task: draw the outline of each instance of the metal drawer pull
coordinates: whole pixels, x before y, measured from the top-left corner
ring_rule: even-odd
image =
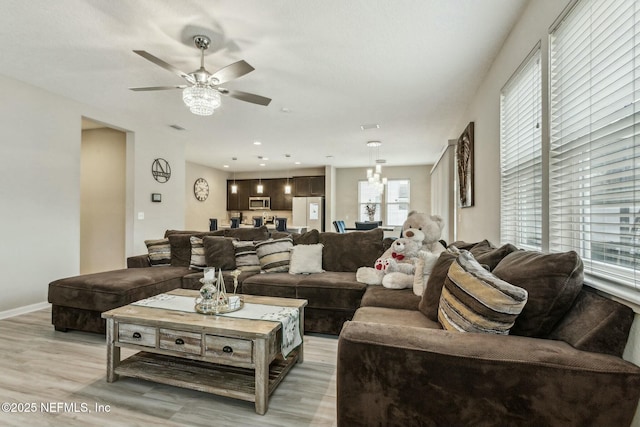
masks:
[[[224,346],[223,348],[223,352],[228,353],[233,353],[233,348],[229,346]]]
[[[180,345],[184,345],[184,340],[180,338],[179,338],[175,340],[175,344]]]
[[[134,332],[132,336],[132,338],[137,339],[141,339],[142,336],[141,335],[139,332]]]

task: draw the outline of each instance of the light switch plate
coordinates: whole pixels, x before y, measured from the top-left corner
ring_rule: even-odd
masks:
[[[144,212],[138,212],[138,220],[144,220]]]

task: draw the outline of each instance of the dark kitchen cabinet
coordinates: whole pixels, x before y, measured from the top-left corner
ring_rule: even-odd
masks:
[[[240,180],[235,181],[238,188],[237,193],[233,194],[230,187],[234,184],[234,180],[227,180],[227,211],[240,211],[249,209],[249,202],[250,190],[248,181]]]
[[[325,196],[325,176],[308,176],[306,177],[294,177],[294,196],[300,197],[319,196]]]
[[[287,183],[287,178],[282,178],[280,179],[274,179],[270,180],[268,189],[269,189],[268,195],[270,196],[271,200],[271,210],[292,210],[292,201],[293,193],[285,194],[284,190]]]

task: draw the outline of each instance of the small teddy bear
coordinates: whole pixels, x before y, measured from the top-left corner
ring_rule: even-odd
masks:
[[[423,237],[423,233],[417,231],[412,238],[400,238],[395,240],[392,245],[392,256],[384,260],[382,267],[385,273],[382,282],[382,286],[392,289],[401,289],[413,287],[415,272],[415,263],[421,250]],[[378,268],[378,262],[375,267]]]

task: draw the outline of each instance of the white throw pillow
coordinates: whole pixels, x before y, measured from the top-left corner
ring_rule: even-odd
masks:
[[[300,274],[321,273],[325,271],[322,268],[322,256],[323,244],[319,243],[318,244],[300,245],[295,245],[292,250],[289,271],[290,274]]]

